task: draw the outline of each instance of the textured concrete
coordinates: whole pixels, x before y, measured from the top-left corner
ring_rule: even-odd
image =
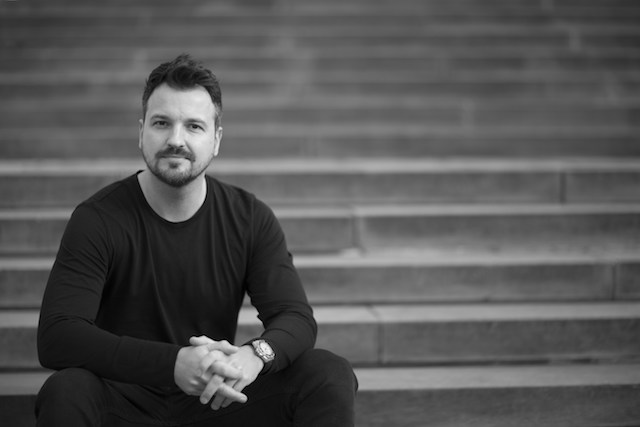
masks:
[[[538,255],[546,253],[561,254],[587,254],[601,256],[613,254],[636,253],[640,248],[640,205],[619,205],[608,207],[592,205],[559,206],[534,204],[509,206],[491,205],[435,206],[427,205],[405,206],[378,206],[349,208],[291,207],[274,209],[285,232],[290,250],[294,253],[336,253],[356,249],[373,253],[406,253],[412,251],[423,256],[444,255],[477,255],[485,253],[525,254]],[[55,253],[70,212],[68,209],[31,210],[13,210],[0,210],[0,254],[9,255]]]
[[[527,301],[578,301],[617,298],[633,298],[638,292],[634,291],[635,275],[631,261],[616,258],[606,259],[587,257],[456,257],[423,257],[375,256],[365,257],[348,255],[341,256],[297,256],[294,260],[310,300],[314,304],[403,303],[438,302]],[[18,258],[0,258],[0,308],[38,308],[40,303],[53,261],[52,257],[22,257]]]
[[[511,427],[515,425],[529,427],[579,425],[585,427],[636,425],[640,422],[640,410],[637,404],[640,394],[637,384],[640,380],[640,367],[636,365],[574,365],[568,366],[466,367],[431,368],[356,369],[359,385],[356,409],[357,427],[371,426],[420,427],[426,426],[453,427],[468,425],[487,427]],[[49,374],[44,372],[0,373],[0,418],[13,427],[34,426],[33,409],[35,395]]]
[[[639,175],[640,58],[637,54],[640,5],[636,0],[509,0],[352,0],[249,2],[186,0],[180,4],[153,0],[83,3],[73,0],[0,1],[3,46],[0,63],[0,325],[0,425],[33,426],[33,397],[46,374],[17,372],[35,367],[35,330],[39,300],[66,219],[74,205],[100,187],[141,167],[137,145],[141,87],[150,68],[186,49],[212,67],[222,82],[225,104],[223,145],[211,171],[224,180],[249,188],[274,207],[282,221],[319,322],[318,345],[345,355],[359,368],[358,426],[622,427],[640,425],[638,321],[640,232]],[[262,327],[249,309],[242,312],[239,339],[257,335]]]
[[[640,353],[640,343],[635,338],[640,332],[640,306],[631,302],[612,303],[490,304],[335,306],[316,307],[315,314],[319,327],[317,345],[343,355],[356,365],[392,364],[477,363],[569,360],[604,360],[635,359]],[[36,331],[38,315],[36,311],[2,310],[0,314],[0,349],[0,366],[15,368],[33,368],[38,366],[36,354]],[[254,308],[245,308],[241,314],[237,342],[243,342],[260,334],[261,328]]]
[[[405,207],[358,207],[360,246],[373,252],[387,252],[404,248],[429,254],[501,253],[509,254],[574,253],[607,255],[613,253],[636,252],[640,247],[640,208],[636,205],[607,207],[586,205],[582,206],[543,206],[532,205],[528,206],[434,207],[425,206]]]

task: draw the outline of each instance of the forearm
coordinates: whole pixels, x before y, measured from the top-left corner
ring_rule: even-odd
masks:
[[[38,354],[40,362],[44,367],[57,370],[72,367],[79,367],[89,370],[102,377],[123,382],[160,386],[174,386],[173,371],[179,346],[171,344],[118,336],[101,329],[87,321],[69,318],[56,318],[52,316],[42,318],[38,331]]]
[[[287,367],[299,356],[307,350],[313,348],[316,339],[317,331],[317,326],[312,314],[310,307],[308,311],[282,312],[265,322],[265,330],[261,337],[270,343],[276,355],[275,359],[270,365],[266,367],[263,373],[270,373],[277,372]]]

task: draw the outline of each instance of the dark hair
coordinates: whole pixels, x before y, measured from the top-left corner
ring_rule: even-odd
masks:
[[[172,61],[163,63],[153,70],[146,81],[142,97],[143,117],[146,116],[148,101],[151,95],[156,88],[164,83],[175,89],[189,89],[197,86],[201,86],[208,92],[215,107],[216,112],[214,120],[217,129],[220,125],[222,110],[222,103],[220,86],[216,76],[199,62],[194,60],[187,54],[181,54]]]

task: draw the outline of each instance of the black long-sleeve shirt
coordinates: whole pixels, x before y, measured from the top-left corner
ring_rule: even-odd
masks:
[[[262,337],[272,344],[277,356],[267,372],[283,370],[301,353],[314,345],[317,327],[298,275],[287,250],[284,235],[272,211],[248,192],[207,177],[207,196],[203,205],[191,219],[174,224],[157,215],[147,203],[138,182],[136,174],[105,188],[77,207],[67,225],[44,295],[38,331],[38,352],[41,364],[49,368],[84,367],[105,378],[126,382],[174,388],[174,366],[179,349],[187,344],[190,336],[205,335],[213,339],[234,341],[238,317],[245,293],[249,295],[265,328]]]

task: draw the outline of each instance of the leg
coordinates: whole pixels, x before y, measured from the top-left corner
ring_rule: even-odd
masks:
[[[293,426],[318,427],[323,426],[354,427],[354,412],[355,396],[357,389],[357,380],[348,361],[327,351],[321,350],[311,350],[302,355],[287,371],[287,383],[299,390],[296,397],[293,419]]]
[[[45,383],[37,396],[36,405],[37,426],[101,426],[104,421],[107,404],[105,385],[98,377],[86,370],[80,369],[68,369],[54,373]]]
[[[176,396],[172,403],[174,414],[192,414],[192,418],[177,416],[185,421],[183,426],[196,427],[214,426],[221,427],[247,426],[274,427],[294,426],[299,427],[354,427],[354,405],[357,381],[350,365],[345,359],[323,350],[310,350],[301,355],[288,369],[259,378],[244,390],[250,400],[245,404],[232,404],[228,408],[215,411],[199,403],[197,399],[184,395]]]
[[[166,402],[166,393],[154,388],[105,380],[86,370],[78,368],[70,368],[56,372],[45,382],[36,399],[36,409],[37,426],[76,426],[80,427],[97,426],[114,426],[162,425],[168,414]]]

